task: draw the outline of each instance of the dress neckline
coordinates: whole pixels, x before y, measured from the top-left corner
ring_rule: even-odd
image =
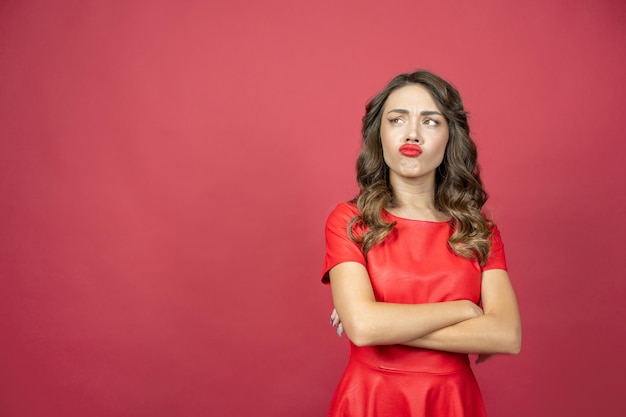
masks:
[[[432,224],[449,224],[449,220],[437,221],[430,220],[414,219],[398,216],[392,213],[386,209],[383,209],[384,212],[391,217],[401,220],[411,222],[429,223]]]

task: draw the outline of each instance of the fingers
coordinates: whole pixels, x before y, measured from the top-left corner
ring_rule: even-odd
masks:
[[[336,328],[336,333],[340,338],[343,332],[343,327],[341,323],[341,321],[337,313],[336,309],[333,309],[330,316],[330,324],[334,327]]]
[[[335,309],[333,309],[333,310],[330,317],[330,322],[333,327],[337,327],[340,323],[341,322],[339,317]]]
[[[477,358],[476,359],[475,364],[478,365],[490,359],[496,355],[490,354],[479,354]]]

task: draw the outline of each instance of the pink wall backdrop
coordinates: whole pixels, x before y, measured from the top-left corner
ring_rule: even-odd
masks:
[[[395,74],[423,67],[439,73],[457,85],[469,109],[493,212],[505,239],[511,274],[521,304],[525,343],[520,356],[499,358],[475,368],[491,417],[626,416],[623,393],[626,370],[626,264],[622,241],[626,231],[626,142],[624,133],[626,45],[626,5],[620,1],[353,1],[83,1],[3,0],[0,6],[0,416],[211,416],[323,417],[347,358],[347,341],[334,335],[327,322],[331,306],[329,289],[320,284],[324,219],[335,204],[355,194],[353,167],[359,144],[360,120],[365,102]]]

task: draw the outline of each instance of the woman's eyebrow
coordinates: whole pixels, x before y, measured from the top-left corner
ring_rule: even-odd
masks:
[[[424,116],[438,115],[443,117],[443,115],[441,112],[433,110],[426,110],[419,113]]]
[[[392,113],[409,114],[409,111],[405,109],[393,109],[386,112],[389,113],[387,114]]]
[[[441,112],[433,110],[425,110],[420,112],[420,115],[424,116],[428,116],[435,115],[443,116]],[[392,109],[387,112],[387,114],[392,113],[409,114],[409,111],[405,109]]]

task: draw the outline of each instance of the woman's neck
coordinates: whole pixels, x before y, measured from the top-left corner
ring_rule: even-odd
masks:
[[[450,217],[447,214],[443,213],[436,208],[434,198],[434,192],[435,188],[434,179],[422,181],[418,180],[408,181],[397,180],[392,182],[394,197],[394,206],[388,209],[389,212],[400,217],[419,220],[444,221]]]

